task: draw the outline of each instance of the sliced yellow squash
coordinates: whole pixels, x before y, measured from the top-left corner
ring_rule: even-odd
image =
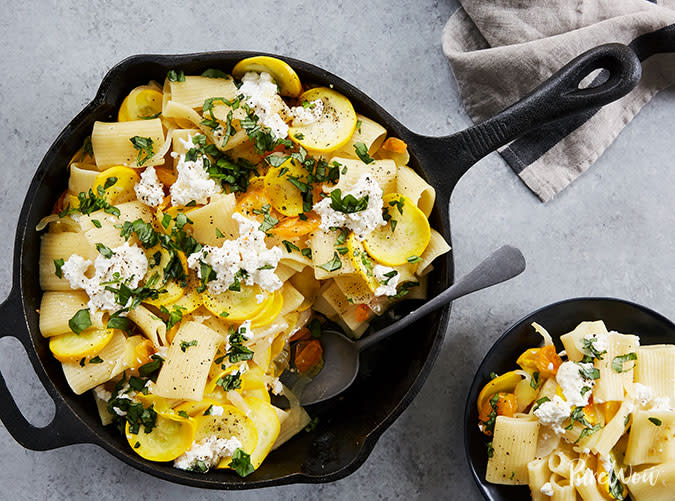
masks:
[[[242,284],[239,292],[229,290],[223,293],[215,295],[210,293],[208,289],[201,295],[204,306],[212,313],[217,316],[227,313],[226,317],[227,321],[237,322],[241,322],[253,317],[261,311],[265,306],[265,300],[260,303],[257,302],[256,296],[263,293],[259,286],[249,286]]]
[[[257,430],[258,434],[258,439],[257,444],[251,455],[251,464],[257,469],[270,451],[278,436],[280,431],[280,422],[274,407],[266,401],[254,397],[250,397],[245,400],[250,409],[249,416]]]
[[[139,391],[135,397],[147,408],[152,405],[154,410],[159,414],[171,414],[175,412],[171,407],[171,402],[167,399],[163,397],[149,393],[146,395]]]
[[[174,408],[175,413],[179,414],[183,412],[187,414],[191,417],[197,417],[202,416],[209,407],[213,405],[221,405],[213,400],[209,399],[205,399],[199,402],[193,401],[186,401]]]
[[[69,362],[78,361],[84,358],[94,357],[109,343],[113,336],[113,329],[90,329],[84,331],[79,334],[69,333],[51,337],[49,345],[51,351],[56,359],[62,362]]]
[[[183,290],[183,295],[176,301],[171,306],[183,308],[182,309],[183,316],[191,313],[201,306],[202,306],[202,299],[200,293],[197,292],[197,288],[199,284],[199,280],[195,273],[189,273],[186,286]]]
[[[296,72],[285,62],[277,58],[266,56],[254,56],[256,57],[247,58],[236,64],[232,71],[233,77],[240,79],[248,72],[266,73],[270,74],[279,87],[279,93],[284,96],[293,97],[299,96],[302,92],[302,88],[300,80]]]
[[[128,202],[136,199],[134,187],[140,180],[140,176],[134,169],[123,166],[115,166],[107,169],[98,174],[95,179],[93,185],[93,193],[98,194],[98,187],[100,186],[105,188],[107,183],[109,185],[105,190],[105,198],[109,203],[114,204]]]
[[[163,96],[162,92],[153,87],[147,86],[141,86],[132,90],[128,96],[124,100],[118,112],[118,121],[120,122],[154,118],[161,113]]]
[[[169,264],[172,258],[169,251],[158,244],[150,249],[146,249],[145,251],[149,264],[145,279],[147,281],[157,274],[159,278],[157,284],[162,285],[161,289],[166,291],[159,294],[158,299],[146,299],[144,302],[158,307],[171,305],[180,299],[184,295],[184,290],[175,279],[171,279],[164,284],[166,278],[164,272],[165,267]],[[182,252],[177,252],[176,255],[179,262],[183,269],[184,273],[188,272],[187,260],[185,256]]]
[[[390,224],[376,228],[373,232],[367,235],[363,242],[365,249],[371,257],[380,263],[390,266],[395,266],[417,261],[429,243],[431,234],[430,227],[428,220],[422,211],[406,197],[397,193],[391,193],[383,196],[383,207],[390,217]],[[393,232],[391,221],[396,221]]]
[[[371,258],[365,250],[362,242],[357,240],[354,234],[352,232],[347,240],[348,254],[347,254],[357,272],[365,281],[371,291],[375,291],[379,285],[379,284],[374,275],[373,268],[375,264]]]
[[[290,180],[295,179],[303,183],[307,181],[308,172],[294,159],[290,158],[277,167],[270,167],[264,178],[265,194],[270,201],[271,205],[280,213],[286,216],[296,216],[304,212],[303,207],[303,196],[299,189]]]
[[[266,389],[256,388],[255,389],[245,390],[241,393],[244,399],[248,399],[252,397],[259,399],[270,404],[271,398],[269,393]]]
[[[280,291],[276,291],[271,295],[267,297],[269,298],[265,300],[265,307],[256,315],[251,320],[251,327],[255,328],[267,325],[273,321],[280,313],[283,307],[283,296]]]
[[[306,149],[316,152],[326,152],[335,150],[347,143],[352,136],[356,127],[357,117],[351,102],[341,94],[331,89],[324,87],[317,87],[309,90],[301,95],[300,100],[311,102],[320,99],[324,105],[323,114],[318,120],[310,124],[299,126],[293,126],[289,128],[289,138]]]
[[[137,434],[130,433],[130,423],[126,424],[126,437],[129,444],[136,453],[145,459],[152,461],[172,461],[189,449],[194,441],[195,431],[195,425],[192,419],[172,414],[158,414],[155,427],[149,433],[145,433],[142,425]]]

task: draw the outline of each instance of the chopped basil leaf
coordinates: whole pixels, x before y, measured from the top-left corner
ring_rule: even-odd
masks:
[[[231,77],[226,73],[221,70],[217,69],[213,69],[211,68],[206,70],[200,75],[203,77],[211,78],[215,78],[230,79]]]
[[[422,258],[418,256],[414,255],[407,257],[407,261],[410,263],[416,263],[422,261]]]
[[[296,251],[300,251],[300,250],[296,245],[291,242],[287,240],[282,240],[282,243],[285,247],[288,253],[290,253],[294,250]]]
[[[99,356],[97,355],[89,360],[89,363],[92,364],[98,364],[103,363],[104,360]]]
[[[241,477],[245,477],[252,473],[255,469],[250,461],[250,455],[238,447],[232,456],[232,459],[228,466],[236,471],[237,474]]]
[[[168,80],[171,82],[184,82],[185,80],[185,75],[183,71],[179,70],[173,70],[173,69],[168,71],[167,76]]]
[[[661,426],[662,425],[662,421],[660,419],[653,417],[649,417],[648,420],[652,423],[657,426]]]
[[[178,412],[178,415],[185,418],[189,418],[190,417],[188,413],[186,411],[182,410]]]
[[[78,311],[69,321],[69,327],[74,333],[79,334],[86,329],[92,325],[89,309],[85,308]]]
[[[361,142],[354,143],[354,148],[357,155],[365,164],[371,164],[374,160],[368,153],[368,149],[365,144]]]
[[[180,343],[180,347],[183,352],[187,352],[185,351],[190,347],[199,345],[197,340],[192,340],[190,341],[181,341]]]
[[[239,389],[241,385],[240,373],[238,371],[219,378],[216,382],[216,385],[222,387],[224,391],[229,391]]]
[[[112,250],[103,244],[101,243],[96,243],[96,248],[99,253],[104,257],[108,259],[110,259],[113,255],[113,254]]]
[[[62,267],[65,263],[64,259],[55,259],[53,260],[55,267],[55,275],[59,278],[63,278]]]
[[[324,264],[318,266],[328,272],[336,271],[342,267],[342,263],[339,257],[337,252],[334,252],[334,255],[332,260]]]
[[[343,199],[341,189],[337,188],[330,193],[331,202],[330,206],[333,210],[345,213],[347,214],[359,212],[367,209],[369,200],[369,195],[365,195],[359,199],[348,193]]]
[[[614,357],[611,364],[612,369],[618,373],[626,372],[634,367],[630,367],[625,369],[624,368],[623,364],[628,361],[633,361],[637,360],[637,355],[635,352],[631,352],[624,355]]]
[[[97,228],[101,228],[102,226],[102,225],[99,220],[95,219],[92,219],[91,221],[93,225]]]
[[[141,166],[150,159],[151,159],[155,152],[154,151],[153,140],[148,137],[133,136],[130,140],[134,147],[139,152],[137,158],[136,162],[139,167]]]

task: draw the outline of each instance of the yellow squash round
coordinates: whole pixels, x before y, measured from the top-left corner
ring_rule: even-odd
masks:
[[[383,207],[390,217],[389,224],[377,228],[364,239],[363,244],[369,255],[379,263],[390,266],[402,265],[411,262],[422,254],[429,243],[431,234],[429,222],[423,212],[406,197],[397,193],[391,193],[383,196]],[[391,221],[396,221],[393,232]]]
[[[279,93],[284,96],[292,97],[296,97],[300,95],[302,91],[302,86],[299,77],[292,67],[285,62],[277,58],[266,56],[257,56],[244,59],[235,65],[232,71],[233,77],[240,79],[248,72],[253,72],[260,73],[265,72],[270,74],[279,87]]]
[[[357,120],[356,113],[350,101],[343,95],[331,89],[324,87],[318,87],[309,90],[301,95],[300,100],[310,102],[321,100],[324,106],[322,116],[316,121],[310,124],[299,126],[293,126],[289,128],[289,138],[306,149],[321,153],[335,150],[347,143],[352,136],[356,127]]]

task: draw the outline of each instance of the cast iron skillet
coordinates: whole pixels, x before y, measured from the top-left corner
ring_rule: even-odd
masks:
[[[506,501],[514,499],[531,499],[528,486],[512,486],[489,484],[485,479],[487,460],[486,437],[480,433],[477,426],[478,416],[476,400],[481,389],[490,378],[490,372],[501,374],[516,368],[515,360],[525,349],[541,345],[541,338],[531,326],[532,322],[536,322],[543,326],[551,335],[558,351],[563,349],[559,336],[572,330],[582,321],[603,320],[608,329],[640,336],[642,345],[671,344],[675,342],[675,324],[660,314],[643,306],[625,300],[610,298],[575,298],[558,302],[544,307],[523,318],[510,328],[497,340],[483,360],[473,380],[467,398],[464,419],[464,441],[466,456],[474,478],[485,499],[492,501]]]
[[[328,482],[352,473],[364,462],[379,437],[412,400],[424,382],[439,351],[449,316],[449,306],[414,327],[364,354],[359,379],[341,398],[308,409],[310,414],[321,416],[319,427],[311,433],[302,433],[269,456],[259,470],[244,479],[222,469],[203,475],[173,469],[169,464],[148,462],[137,456],[113,428],[100,426],[92,397],[73,395],[38,328],[38,313],[41,295],[37,273],[40,239],[35,227],[39,220],[50,212],[53,204],[67,184],[66,165],[91,130],[95,120],[114,121],[119,104],[131,89],[152,79],[162,82],[169,69],[182,69],[187,74],[198,74],[209,67],[229,71],[237,61],[260,53],[229,51],[172,56],[160,55],[136,55],[121,62],[104,77],[96,97],[60,134],[39,165],[23,205],[16,233],[13,286],[9,297],[0,309],[3,320],[0,336],[16,336],[24,346],[38,376],[56,403],[56,418],[45,428],[35,428],[24,419],[0,376],[0,419],[17,441],[30,450],[47,450],[77,443],[95,443],[137,469],[174,482],[207,488],[240,489],[300,482]],[[627,94],[640,78],[640,63],[627,46],[612,44],[590,50],[563,68],[526,98],[484,123],[448,137],[434,138],[412,133],[358,89],[329,72],[305,62],[279,56],[295,69],[304,83],[331,85],[350,99],[358,111],[384,125],[392,136],[401,137],[410,147],[412,166],[437,189],[437,202],[430,221],[450,242],[448,207],[451,191],[465,171],[482,157],[530,129],[574,113],[595,109]],[[450,284],[453,278],[452,254],[436,261],[435,278],[429,286],[432,296]],[[609,78],[597,88],[578,90],[579,81],[600,67],[608,70]]]

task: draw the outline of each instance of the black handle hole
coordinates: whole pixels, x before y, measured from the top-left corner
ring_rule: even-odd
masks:
[[[584,89],[590,89],[599,87],[604,84],[609,80],[610,75],[610,71],[604,68],[600,68],[593,71],[588,75],[580,81],[577,87],[579,90]]]
[[[34,371],[22,344],[16,338],[9,336],[0,340],[0,369],[10,392],[24,417],[34,426],[43,427],[51,423],[55,415],[55,404],[38,379]]]

